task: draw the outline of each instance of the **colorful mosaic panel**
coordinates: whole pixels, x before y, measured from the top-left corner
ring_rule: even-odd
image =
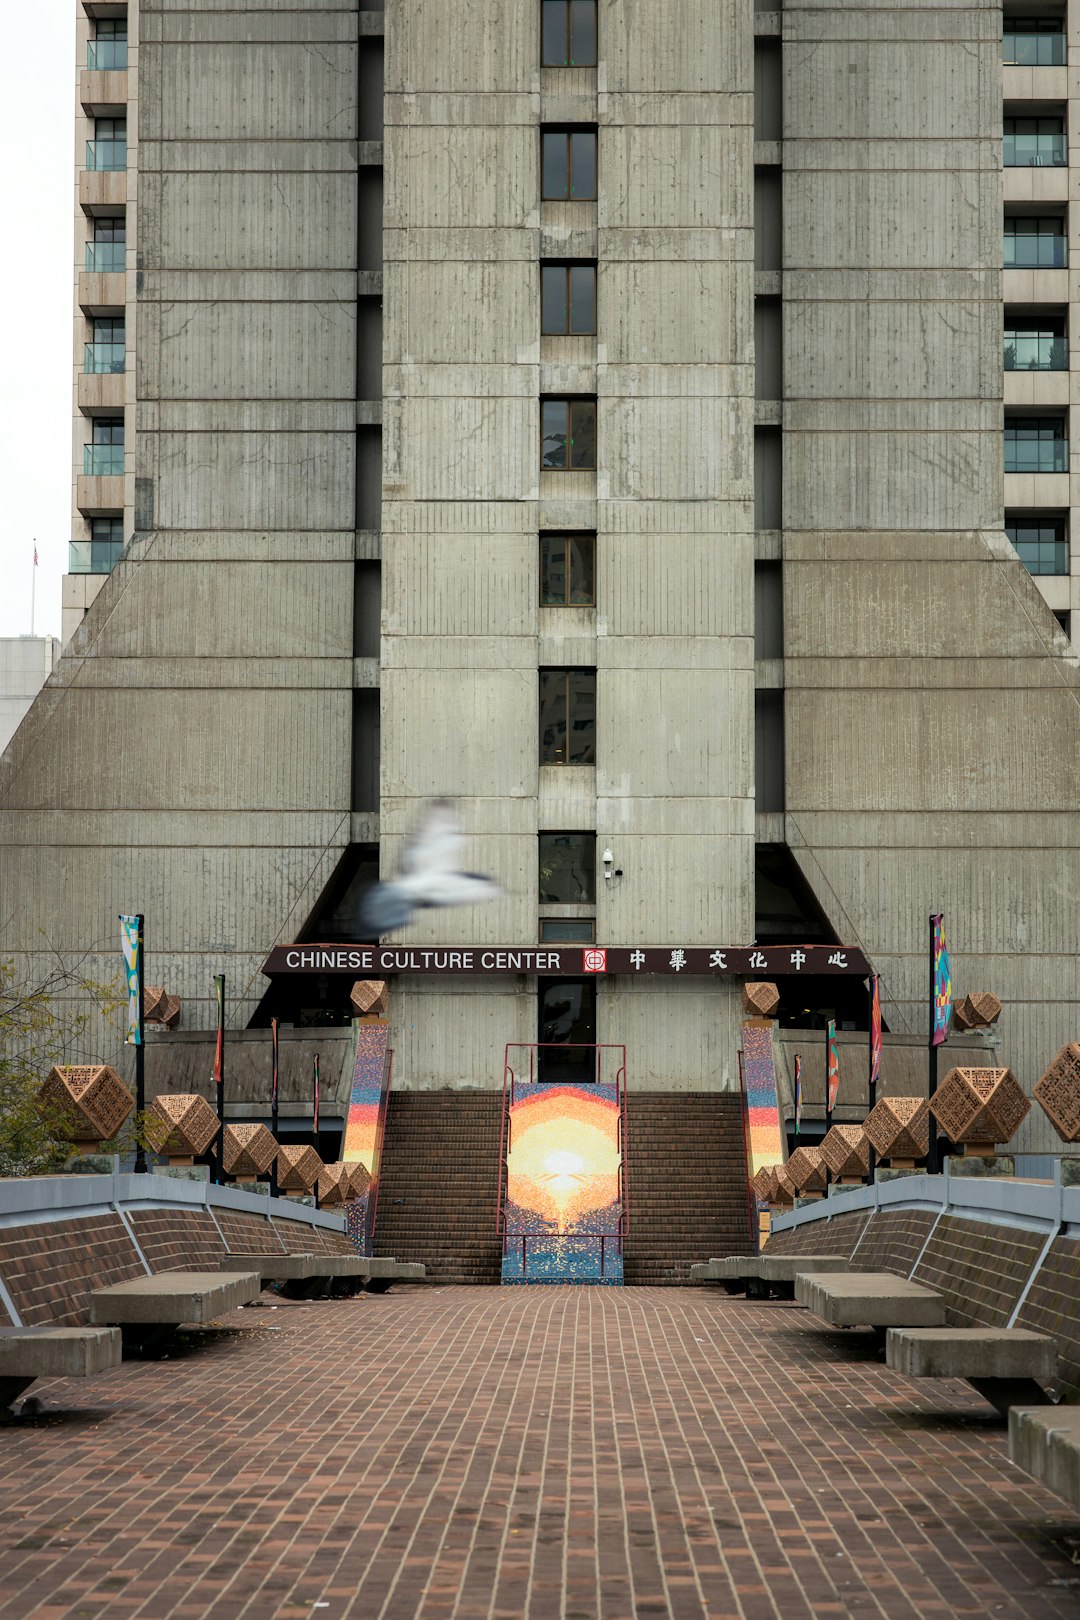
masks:
[[[506,1164],[505,1224],[502,1281],[509,1283],[588,1283],[618,1285],[623,1281],[621,1109],[618,1089],[614,1084],[546,1085],[512,1081],[509,1098],[509,1148]]]
[[[367,1185],[348,1206],[348,1230],[360,1253],[371,1254],[376,1213],[379,1165],[385,1120],[389,1079],[388,1043],[389,1027],[385,1020],[361,1022],[358,1026],[353,1080],[341,1158],[345,1164],[362,1164],[370,1179]]]

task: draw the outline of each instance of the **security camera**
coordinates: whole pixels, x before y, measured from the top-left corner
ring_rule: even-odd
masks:
[[[605,848],[602,855],[602,860],[604,876],[605,881],[609,882],[612,880],[614,859],[612,852],[610,848]]]

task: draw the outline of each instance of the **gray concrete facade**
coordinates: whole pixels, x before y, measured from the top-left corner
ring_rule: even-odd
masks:
[[[96,979],[117,971],[116,912],[145,911],[152,978],[185,999],[185,1027],[205,1026],[212,973],[227,971],[230,1026],[245,1028],[263,999],[266,951],[302,931],[350,847],[378,844],[385,875],[427,798],[457,799],[473,865],[499,879],[504,898],[481,909],[426,914],[401,937],[411,943],[535,943],[539,937],[538,834],[592,832],[623,874],[580,911],[600,943],[674,947],[754,940],[756,844],[788,845],[840,941],[863,949],[881,976],[887,1024],[910,1036],[926,1027],[926,915],[945,912],[957,990],[992,988],[1005,1000],[1002,1055],[1029,1088],[1076,1025],[1078,664],[1048,605],[1002,534],[1001,9],[991,4],[799,4],[753,11],[746,0],[600,0],[597,67],[541,67],[538,1],[133,1],[127,175],[79,174],[80,219],[125,199],[132,226],[123,288],[78,287],[81,314],[123,291],[129,331],[122,506],[132,537],[0,764],[0,949],[33,966],[42,928]],[[738,986],[731,981],[641,977],[599,983],[596,1038],[628,1045],[631,1085],[689,1090],[737,1085]],[[537,1039],[536,981],[396,980],[392,1004],[395,1085],[499,1085],[504,1042]],[[596,764],[542,764],[537,721],[540,670],[596,670]],[[596,335],[540,335],[540,266],[558,260],[597,263]],[[544,606],[538,589],[541,535],[596,534],[596,606]],[[597,400],[596,470],[541,467],[541,401]],[[541,197],[543,130],[597,131],[596,200]],[[79,415],[106,410],[105,378],[76,381]],[[79,101],[87,124],[123,87],[86,85]],[[1034,1152],[1053,1144],[1035,1112],[1017,1145]],[[76,481],[76,510],[87,516],[110,493]],[[775,625],[761,619],[779,568]]]

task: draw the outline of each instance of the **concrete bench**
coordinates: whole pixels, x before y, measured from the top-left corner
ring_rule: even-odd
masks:
[[[781,1297],[794,1298],[794,1279],[803,1272],[824,1272],[844,1270],[851,1264],[847,1257],[778,1255],[760,1254],[713,1259],[692,1265],[690,1275],[692,1283],[720,1283],[729,1295],[746,1294],[747,1298],[765,1299],[772,1292]]]
[[[1045,1335],[1022,1329],[931,1327],[902,1327],[889,1330],[886,1339],[886,1362],[889,1367],[910,1377],[958,1378],[966,1380],[1005,1417],[1013,1406],[1040,1403],[1046,1400],[1045,1387],[1054,1382],[1057,1368],[1056,1341]]]
[[[871,1327],[881,1334],[893,1327],[944,1327],[945,1302],[941,1294],[906,1279],[882,1272],[840,1272],[833,1274],[802,1274],[795,1279],[795,1298],[827,1325],[835,1327]]]
[[[0,1411],[7,1410],[38,1377],[89,1377],[120,1364],[122,1355],[121,1334],[115,1327],[9,1327],[0,1329]]]
[[[423,1265],[399,1262],[388,1257],[364,1257],[353,1255],[298,1254],[237,1254],[224,1257],[221,1262],[222,1269],[228,1271],[258,1271],[263,1283],[276,1280],[282,1283],[284,1296],[294,1298],[312,1298],[353,1294],[363,1288],[370,1292],[384,1292],[394,1281],[423,1280],[426,1274]]]
[[[120,1326],[126,1344],[149,1342],[166,1330],[171,1332],[182,1324],[207,1325],[220,1315],[254,1301],[262,1290],[260,1275],[254,1271],[233,1273],[181,1271],[165,1271],[93,1291],[88,1299],[91,1323]]]
[[[1025,1408],[1013,1407],[1009,1413],[1009,1457],[1017,1465],[1080,1511],[1080,1406],[1039,1406]]]

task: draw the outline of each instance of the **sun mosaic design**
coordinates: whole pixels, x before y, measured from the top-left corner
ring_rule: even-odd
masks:
[[[748,1171],[751,1179],[763,1167],[781,1163],[784,1157],[781,1133],[771,1029],[748,1024],[743,1024],[743,1075],[749,1126],[749,1158]]]
[[[502,1276],[503,1283],[620,1285],[623,1281],[620,1098],[615,1084],[552,1085],[513,1081],[509,1103],[510,1150],[508,1155]]]
[[[369,1254],[371,1250],[381,1148],[387,1096],[388,1068],[387,1056],[389,1028],[385,1021],[358,1024],[355,1066],[342,1153],[344,1163],[362,1163],[369,1173],[370,1180],[366,1193],[351,1203],[347,1212],[348,1234],[361,1253]]]

